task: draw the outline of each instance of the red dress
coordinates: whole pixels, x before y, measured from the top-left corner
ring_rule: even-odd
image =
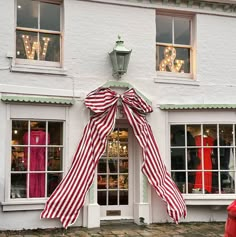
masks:
[[[23,141],[24,139],[24,144],[28,145],[29,140],[31,145],[30,150],[30,160],[27,159],[28,155],[28,148],[25,148],[25,153],[26,163],[25,163],[28,167],[28,161],[30,164],[29,170],[32,171],[45,171],[45,154],[46,148],[45,150],[46,140],[46,131],[42,131],[38,130],[40,131],[31,131],[30,134],[28,132],[24,134]],[[45,172],[41,173],[30,173],[29,176],[29,197],[45,197]],[[28,141],[28,134],[30,136]],[[49,142],[49,136],[48,138],[48,144]],[[35,148],[34,145],[38,145]]]
[[[196,136],[195,135],[195,140],[196,146],[204,146],[204,148],[198,148],[198,150],[197,154],[201,161],[197,168],[199,170],[207,170],[209,171],[204,171],[204,188],[203,185],[203,180],[202,171],[197,171],[195,181],[194,188],[198,188],[203,189],[203,188],[209,193],[211,193],[212,189],[212,161],[211,156],[213,148],[212,148],[214,141],[215,140],[211,137],[203,137],[203,144],[201,144],[202,140],[202,136],[200,135]]]

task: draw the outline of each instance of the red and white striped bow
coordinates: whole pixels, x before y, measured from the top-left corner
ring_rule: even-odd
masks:
[[[111,132],[114,127],[115,123],[118,100],[121,97],[123,107],[126,116],[134,131],[134,133],[143,151],[143,157],[142,172],[146,175],[149,182],[158,194],[166,204],[169,216],[177,223],[182,216],[186,217],[186,205],[181,193],[171,178],[160,156],[156,142],[149,124],[147,123],[145,114],[152,112],[152,108],[136,93],[134,89],[130,89],[120,96],[114,91],[108,88],[99,88],[89,93],[85,100],[85,105],[93,111],[94,113],[84,130],[83,135],[73,159],[72,165],[69,171],[47,201],[44,209],[41,214],[41,218],[60,218],[64,228],[66,228],[75,222],[84,203],[86,194],[90,187],[93,181],[97,164],[104,151],[105,153],[107,137]]]

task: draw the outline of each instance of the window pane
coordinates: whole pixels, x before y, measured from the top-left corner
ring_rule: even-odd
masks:
[[[28,129],[28,123],[27,121],[15,120],[13,121],[12,122],[12,145],[22,145],[24,144],[23,137],[26,131],[27,133]]]
[[[190,73],[190,49],[188,48],[177,48],[176,46],[175,50],[176,48],[176,52],[175,67],[177,71],[178,69],[178,72],[185,73]]]
[[[60,5],[40,2],[40,28],[43,29],[56,31],[60,31]]]
[[[180,48],[169,46],[157,46],[157,70],[162,71],[172,72],[179,73],[190,73],[190,49],[186,48]]]
[[[122,159],[121,161],[120,159],[120,163],[119,172],[122,173],[128,173],[128,159]]]
[[[47,175],[48,179],[47,181],[48,185],[47,190],[47,196],[49,197],[58,185],[62,179],[62,174],[58,173],[52,173],[54,174],[49,174]]]
[[[196,144],[195,137],[201,134],[201,125],[191,124],[192,125],[187,125],[187,145],[190,146],[196,146]]]
[[[27,170],[27,164],[26,160],[28,158],[24,156],[25,152],[24,153],[24,148],[22,147],[12,147],[12,157],[11,170],[14,171],[23,171]]]
[[[61,122],[48,122],[48,131],[51,136],[50,137],[50,143],[48,144],[53,145],[62,145],[63,143],[63,123]]]
[[[108,194],[108,205],[118,205],[118,199],[117,201],[118,198],[117,191],[109,191]]]
[[[40,121],[31,121],[30,123],[30,127],[31,131],[45,131],[46,129],[46,122]],[[44,143],[41,144],[46,144],[46,140],[45,139]]]
[[[188,172],[188,193],[191,193],[193,188],[194,188],[196,173],[197,172]]]
[[[233,146],[233,125],[229,124],[220,124],[219,127],[219,135],[220,139],[219,142],[221,146]]]
[[[30,173],[29,176],[29,196],[30,198],[39,197],[45,197],[45,173]]]
[[[172,172],[172,177],[180,191],[183,192],[185,192],[186,175],[186,173],[184,172]]]
[[[17,29],[16,34],[16,56],[17,58],[26,59],[37,60],[38,48],[38,44],[37,33],[24,31],[18,31]]]
[[[121,205],[128,205],[128,191],[120,191],[119,195],[120,194],[119,196],[120,204]]]
[[[106,189],[107,187],[107,176],[105,175],[98,175],[97,180],[98,178],[97,183],[98,189]]]
[[[179,18],[175,17],[177,18],[174,18],[174,44],[177,44],[190,45],[190,21],[189,19]]]
[[[26,196],[26,174],[11,174],[11,198],[25,198]]]
[[[185,144],[185,129],[184,125],[171,125],[171,146],[184,146]]]
[[[107,201],[106,191],[98,191],[98,204],[101,205],[106,205],[106,201],[107,203],[106,199]]]
[[[109,187],[110,189],[114,189],[117,188],[118,184],[118,176],[116,175],[110,175],[109,178]]]
[[[106,159],[100,159],[98,163],[98,169],[97,167],[98,171],[96,172],[101,173],[107,173],[106,164]]]
[[[181,170],[185,169],[185,149],[183,148],[172,148],[171,151],[171,169],[174,170]]]
[[[120,175],[119,178],[119,188],[122,189],[128,189],[128,175]]]
[[[113,159],[109,160],[108,161],[108,165],[110,174],[111,173],[117,173],[118,171],[117,160],[113,160],[115,159],[111,160]]]
[[[48,150],[48,170],[55,171],[61,171],[62,169],[62,163],[63,153],[63,149],[60,147],[49,147]]]
[[[195,148],[190,148],[192,149],[187,149],[187,154],[188,168],[189,170],[193,170],[197,169],[198,165],[199,167],[200,161],[201,161],[199,157],[198,158],[197,149]]]
[[[120,157],[127,157],[128,155],[128,144],[126,143],[124,144],[120,144],[120,145],[119,149],[120,147],[119,152]]]
[[[21,27],[36,28],[37,30],[38,26],[38,3],[37,1],[27,0],[17,0],[17,26]]]
[[[47,61],[60,62],[60,37],[59,35],[45,34],[40,34],[40,60]]]
[[[168,16],[157,15],[156,18],[156,42],[165,43],[172,43],[172,17]]]

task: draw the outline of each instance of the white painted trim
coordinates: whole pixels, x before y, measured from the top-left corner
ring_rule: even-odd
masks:
[[[10,72],[16,72],[31,73],[48,74],[60,75],[64,76],[67,75],[67,70],[57,67],[48,67],[27,65],[19,64],[20,65],[14,64],[16,65],[12,65],[10,70],[12,71]]]
[[[17,211],[34,210],[43,210],[46,200],[44,201],[25,201],[19,202],[21,201],[15,202],[3,202],[1,203],[3,212]]]
[[[198,80],[194,80],[191,78],[187,78],[173,77],[169,76],[169,77],[165,75],[166,76],[161,76],[161,78],[154,78],[154,82],[156,83],[165,84],[176,84],[187,85],[196,86],[200,86],[200,82]]]

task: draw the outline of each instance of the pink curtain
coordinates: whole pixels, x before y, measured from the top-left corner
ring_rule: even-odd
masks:
[[[105,150],[106,146],[107,137],[114,127],[119,97],[121,99],[125,113],[134,131],[134,133],[143,151],[143,160],[142,171],[147,177],[149,182],[166,204],[168,213],[173,220],[177,223],[182,216],[186,217],[186,207],[185,202],[175,183],[172,180],[161,158],[151,129],[145,118],[146,114],[152,112],[152,108],[136,93],[134,89],[130,89],[122,95],[120,95],[108,88],[100,88],[90,93],[85,100],[85,105],[94,112],[94,114],[85,128],[83,135],[76,152],[70,170],[47,201],[44,209],[41,214],[41,218],[60,218],[64,228],[66,228],[75,222],[84,203],[86,194],[90,187],[93,181],[97,164],[99,159]]]

